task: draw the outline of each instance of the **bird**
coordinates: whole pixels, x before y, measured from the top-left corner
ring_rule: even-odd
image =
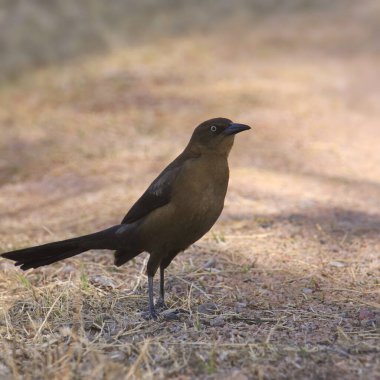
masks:
[[[230,119],[218,117],[203,122],[195,128],[185,149],[162,171],[130,209],[121,223],[95,233],[4,253],[0,256],[13,261],[23,270],[45,266],[72,257],[89,250],[98,249],[114,251],[114,265],[121,266],[143,252],[149,253],[146,271],[148,278],[148,305],[147,318],[156,320],[158,316],[157,309],[166,309],[164,284],[165,278],[165,270],[176,256],[198,240],[211,229],[223,210],[229,179],[228,157],[234,142],[235,134],[251,129],[249,125],[234,123]],[[160,268],[159,298],[154,305],[153,278]]]

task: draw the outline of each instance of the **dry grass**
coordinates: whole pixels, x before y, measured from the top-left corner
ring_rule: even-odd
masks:
[[[1,342],[0,378],[114,379],[127,378],[257,378],[374,379],[380,377],[379,345],[380,169],[380,149],[378,74],[380,57],[369,36],[373,11],[351,5],[349,18],[335,12],[273,15],[251,28],[243,18],[239,26],[205,36],[194,34],[160,41],[36,72],[0,89],[0,150],[0,247],[2,251],[86,233],[117,222],[158,171],[180,151],[197,121],[214,116],[224,116],[253,125],[255,131],[237,139],[231,159],[231,182],[223,216],[210,234],[177,258],[169,270],[167,283],[168,305],[182,310],[178,320],[144,321],[139,314],[146,306],[146,279],[143,274],[144,256],[121,268],[113,267],[111,253],[91,252],[55,265],[23,273],[4,260],[0,261]]]

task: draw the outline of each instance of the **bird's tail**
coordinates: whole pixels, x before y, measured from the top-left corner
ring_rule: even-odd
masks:
[[[35,268],[46,265],[74,256],[91,249],[120,249],[120,243],[116,233],[120,226],[119,224],[105,230],[95,233],[66,240],[54,242],[42,245],[13,251],[1,254],[2,257],[15,261],[15,265],[19,266],[24,270],[32,268]]]

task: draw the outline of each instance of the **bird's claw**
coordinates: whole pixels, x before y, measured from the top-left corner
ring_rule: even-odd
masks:
[[[141,316],[146,320],[155,320],[155,321],[159,319],[169,321],[175,320],[179,320],[181,315],[182,314],[186,314],[190,313],[186,310],[182,309],[169,309],[166,307],[167,308],[161,312],[163,313],[158,314],[155,309],[142,312]],[[157,308],[157,303],[156,306]]]
[[[158,315],[155,309],[149,309],[149,310],[142,312],[141,315],[145,320],[156,320],[158,319]]]
[[[165,302],[162,298],[159,298],[155,304],[155,308],[156,308],[160,310],[165,310],[169,309]]]
[[[179,320],[180,318],[180,313],[178,309],[168,309],[164,311],[163,310],[162,314],[161,314],[164,320]]]

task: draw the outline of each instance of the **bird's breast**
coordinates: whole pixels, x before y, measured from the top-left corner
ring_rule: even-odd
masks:
[[[192,160],[182,170],[175,182],[169,203],[151,213],[142,226],[141,236],[146,244],[146,251],[182,250],[203,236],[214,224],[222,212],[228,184],[229,173],[227,160]]]
[[[229,175],[227,161],[217,162],[212,161],[208,162],[192,162],[187,169],[182,174],[183,181],[179,177],[179,185],[176,187],[171,199],[174,214],[173,221],[176,225],[175,230],[178,235],[182,235],[187,237],[187,243],[190,244],[197,240],[207,232],[211,228],[218,218],[223,210]]]
[[[184,169],[177,181],[177,186],[173,189],[172,200],[176,207],[180,210],[185,209],[187,214],[200,214],[205,216],[209,213],[218,212],[223,206],[228,184],[229,174],[227,160],[222,159],[206,160],[199,159],[190,162]]]

